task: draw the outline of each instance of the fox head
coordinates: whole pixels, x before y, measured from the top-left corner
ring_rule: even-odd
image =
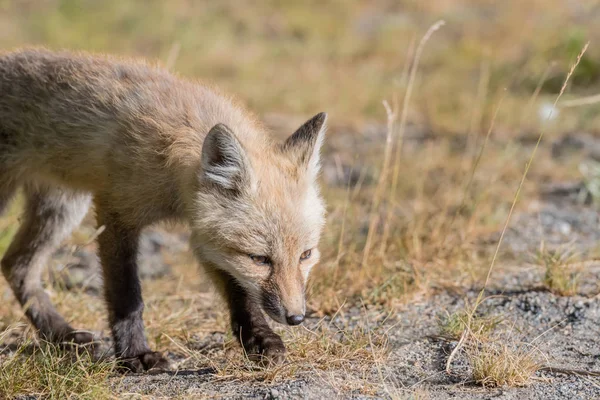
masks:
[[[221,123],[213,127],[204,140],[201,159],[200,184],[196,199],[192,238],[192,244],[199,259],[207,267],[223,271],[233,278],[270,317],[280,323],[296,325],[303,321],[305,312],[305,285],[311,269],[319,260],[318,244],[324,221],[325,210],[316,181],[319,170],[319,153],[325,130],[326,114],[321,112],[305,123],[282,144],[243,144],[231,129]]]

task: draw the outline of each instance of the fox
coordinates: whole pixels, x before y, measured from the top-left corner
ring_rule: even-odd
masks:
[[[58,344],[85,345],[95,341],[93,332],[75,328],[56,310],[44,288],[42,274],[51,254],[82,220],[92,205],[100,233],[96,239],[115,357],[123,370],[137,372],[171,367],[164,353],[150,349],[143,322],[144,305],[136,260],[141,229],[160,221],[180,221],[190,228],[190,250],[229,308],[231,330],[249,357],[270,364],[282,363],[287,356],[283,339],[273,331],[267,317],[280,324],[300,325],[306,316],[306,285],[311,269],[319,260],[319,241],[325,221],[325,204],[319,189],[320,152],[325,136],[327,113],[316,114],[281,143],[275,140],[263,123],[234,98],[207,84],[177,76],[159,65],[142,60],[64,50],[54,51],[41,48],[26,48],[0,53],[0,215],[18,190],[24,194],[24,210],[20,226],[0,262],[2,273],[40,338]]]

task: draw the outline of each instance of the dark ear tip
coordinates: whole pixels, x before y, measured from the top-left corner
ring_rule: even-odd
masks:
[[[321,112],[317,114],[313,117],[314,119],[320,122],[324,122],[327,120],[328,116],[329,115],[325,112]]]
[[[226,125],[223,123],[218,123],[212,127],[209,131],[210,134],[212,132],[224,134],[229,134],[229,135],[233,134],[232,130]]]

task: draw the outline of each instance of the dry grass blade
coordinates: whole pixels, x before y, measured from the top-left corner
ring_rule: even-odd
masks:
[[[559,373],[568,375],[583,376],[593,376],[600,377],[600,371],[590,371],[575,369],[564,368],[548,366],[539,367],[539,371],[546,371],[554,373]]]
[[[375,228],[379,221],[379,213],[378,209],[380,204],[387,177],[392,147],[392,141],[395,119],[396,121],[396,114],[389,105],[387,101],[384,101],[383,104],[386,110],[387,116],[387,127],[386,144],[384,154],[382,169],[376,189],[373,198],[372,208],[367,236],[363,252],[362,265],[366,265],[369,257],[371,246],[375,232]]]
[[[576,107],[596,104],[600,102],[600,94],[595,95],[576,99],[568,100],[561,102],[560,107],[563,108]]]
[[[419,63],[425,44],[429,41],[430,37],[445,24],[445,20],[439,20],[429,28],[421,40],[416,50],[415,57],[410,71],[407,85],[402,105],[402,108],[395,147],[396,149],[393,160],[393,166],[392,179],[390,189],[390,203],[397,192],[398,181],[400,174],[400,164],[399,162],[401,154],[408,116],[408,106],[410,102]],[[385,253],[385,249],[387,245],[389,230],[389,222],[392,216],[391,211],[392,209],[390,204],[386,218],[386,222],[382,239],[382,247],[381,254]]]
[[[384,151],[384,155],[381,174],[373,198],[370,220],[365,245],[363,250],[362,265],[365,266],[369,258],[371,248],[375,233],[376,227],[380,220],[378,208],[382,200],[383,191],[387,182],[390,165],[392,150],[394,146],[394,136],[395,125],[397,118],[396,101],[393,108],[385,101],[383,102],[387,115],[387,126],[386,145]],[[432,25],[427,31],[421,40],[417,48],[414,61],[412,66],[403,103],[403,107],[400,122],[398,143],[396,143],[396,153],[393,159],[395,166],[393,172],[391,188],[391,194],[395,193],[397,185],[399,170],[398,162],[402,145],[402,139],[407,120],[408,112],[408,105],[411,96],[419,61],[424,47],[432,34],[446,23],[441,20]],[[389,226],[387,222],[384,231],[384,237],[382,241],[382,252],[384,254],[385,244],[389,230]]]

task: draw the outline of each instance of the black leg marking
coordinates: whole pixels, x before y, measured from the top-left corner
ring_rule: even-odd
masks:
[[[281,338],[269,326],[259,305],[248,294],[230,275],[218,270],[212,270],[211,275],[219,287],[227,302],[230,309],[232,332],[238,338],[249,358],[264,365],[281,364],[285,359],[286,348]]]
[[[126,227],[116,215],[104,213],[100,208],[98,214],[98,222],[106,227],[98,238],[100,256],[103,269],[105,296],[109,314],[109,321],[113,335],[116,357],[120,359],[124,369],[138,372],[154,368],[168,369],[169,363],[160,353],[151,351],[146,340],[143,319],[144,306],[137,266],[137,252],[139,236],[139,230]]]

